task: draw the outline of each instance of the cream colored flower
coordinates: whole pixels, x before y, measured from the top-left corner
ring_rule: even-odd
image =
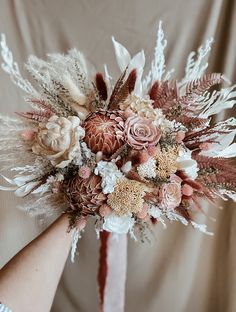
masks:
[[[160,128],[162,132],[165,132],[169,130],[169,129],[173,129],[173,122],[167,120],[163,113],[161,109],[155,108],[154,108],[152,104],[154,102],[148,98],[142,98],[132,94],[125,101],[120,104],[120,109],[124,110],[126,114],[127,115],[131,117],[132,113],[139,115],[138,116],[147,118],[152,120],[155,126]]]
[[[38,155],[44,156],[51,161],[54,166],[62,168],[66,167],[72,160],[76,159],[77,163],[81,162],[80,161],[81,155],[80,140],[85,136],[85,131],[80,125],[80,121],[79,117],[71,116],[67,118],[54,115],[50,118],[46,124],[41,124],[38,131],[36,135],[35,142],[32,148],[33,152]]]
[[[176,172],[178,168],[177,165],[178,151],[178,147],[174,146],[171,146],[167,149],[162,149],[159,147],[157,154],[155,157],[155,158],[157,162],[157,174],[161,179],[165,179],[171,175],[172,174]]]
[[[132,228],[134,224],[134,220],[130,215],[122,216],[118,216],[114,213],[104,218],[104,220],[103,229],[109,232],[112,232],[118,234],[125,234],[129,232]]]
[[[152,105],[153,101],[149,99],[147,99],[141,98],[135,95],[130,95],[125,101],[120,104],[120,109],[125,110],[129,109],[130,110],[137,114],[141,117],[145,117],[154,120],[156,115],[155,111]]]
[[[139,175],[143,178],[155,178],[157,176],[157,172],[156,170],[157,168],[156,159],[150,157],[147,161],[137,167],[137,171]]]

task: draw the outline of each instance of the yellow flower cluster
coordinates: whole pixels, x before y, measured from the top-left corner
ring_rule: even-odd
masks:
[[[108,197],[107,204],[114,210],[117,215],[121,216],[126,215],[130,213],[137,213],[141,211],[143,207],[144,202],[145,188],[143,184],[139,182],[134,180],[130,180],[126,178],[123,178],[118,180],[113,193],[109,194]]]
[[[156,171],[158,176],[162,179],[169,177],[169,176],[177,171],[177,160],[179,151],[178,147],[174,146],[170,147],[167,148],[169,149],[160,149],[160,150],[155,157],[155,158],[157,162],[157,169]]]

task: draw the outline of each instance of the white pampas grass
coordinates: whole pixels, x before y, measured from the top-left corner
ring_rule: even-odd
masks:
[[[165,72],[165,68],[166,68],[164,51],[167,44],[167,40],[165,38],[164,33],[162,27],[162,21],[160,21],[159,24],[157,34],[156,45],[155,47],[154,58],[151,64],[151,68],[147,75],[143,81],[143,92],[147,93],[149,90],[152,84],[157,80],[161,81]],[[168,76],[170,76],[172,71],[168,72]]]
[[[19,209],[26,212],[27,213],[31,216],[44,216],[45,218],[51,216],[60,215],[67,207],[68,209],[67,204],[62,194],[53,194],[49,193],[51,194],[45,194],[42,196],[38,198],[34,196],[32,199],[21,205],[17,205]]]
[[[35,157],[29,149],[26,142],[22,138],[20,134],[25,129],[27,129],[27,124],[26,124],[18,118],[11,118],[7,116],[0,115],[0,170],[2,171],[12,167],[17,163],[20,167],[21,164],[24,165],[33,161],[34,161]]]
[[[35,96],[36,98],[38,95],[38,93],[31,84],[28,80],[23,78],[19,70],[18,64],[14,61],[12,53],[8,47],[6,43],[6,39],[4,34],[1,34],[1,38],[0,43],[2,59],[3,59],[2,68],[5,72],[9,74],[13,82],[14,83],[23,90],[27,93]]]

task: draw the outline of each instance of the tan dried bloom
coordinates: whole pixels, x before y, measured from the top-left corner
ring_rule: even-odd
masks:
[[[123,110],[126,117],[129,117],[135,114],[136,114],[141,117],[147,118],[153,121],[153,122],[155,126],[160,128],[161,132],[165,132],[173,128],[173,123],[165,118],[165,116],[162,111],[161,109],[153,107],[153,100],[151,100],[147,98],[142,98],[137,96],[133,94],[130,94],[125,101],[119,104],[120,109]]]
[[[115,212],[116,214],[120,216],[127,215],[130,213],[137,213],[141,211],[143,207],[144,201],[143,197],[145,196],[147,190],[144,185],[144,184],[134,180],[130,180],[126,178],[122,178],[117,181],[114,192],[108,195],[108,197],[107,204],[111,206],[111,207]]]
[[[137,113],[140,117],[144,117],[152,119],[155,119],[156,114],[154,109],[152,105],[153,101],[148,99],[144,99],[139,97],[135,95],[130,95],[125,101],[120,104],[120,109],[123,110],[129,109],[135,113]]]
[[[168,177],[177,171],[177,165],[178,151],[178,147],[174,146],[173,146],[166,149],[159,149],[159,151],[155,157],[155,158],[157,161],[157,174],[160,178],[164,179]]]

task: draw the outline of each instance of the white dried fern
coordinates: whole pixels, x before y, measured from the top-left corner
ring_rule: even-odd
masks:
[[[222,88],[221,90],[217,91],[216,90],[211,93],[207,92],[204,94],[202,104],[201,112],[199,116],[201,118],[208,118],[208,117],[216,114],[223,110],[228,108],[232,108],[235,105],[236,101],[236,85],[226,88]]]
[[[149,210],[149,214],[158,220],[163,226],[165,228],[167,227],[166,224],[164,217],[165,218],[171,222],[175,221],[180,222],[184,225],[187,226],[190,224],[196,229],[201,232],[208,235],[213,235],[213,233],[208,231],[207,232],[207,228],[205,224],[199,224],[195,222],[191,221],[187,221],[184,217],[173,211],[166,210],[160,209],[156,206],[152,205]]]
[[[200,46],[198,49],[197,53],[193,51],[189,54],[186,65],[185,70],[185,76],[180,83],[180,87],[191,81],[199,78],[203,75],[205,71],[208,66],[208,62],[205,62],[206,57],[210,51],[213,42],[213,38],[212,37],[208,39],[207,38],[205,45]]]

